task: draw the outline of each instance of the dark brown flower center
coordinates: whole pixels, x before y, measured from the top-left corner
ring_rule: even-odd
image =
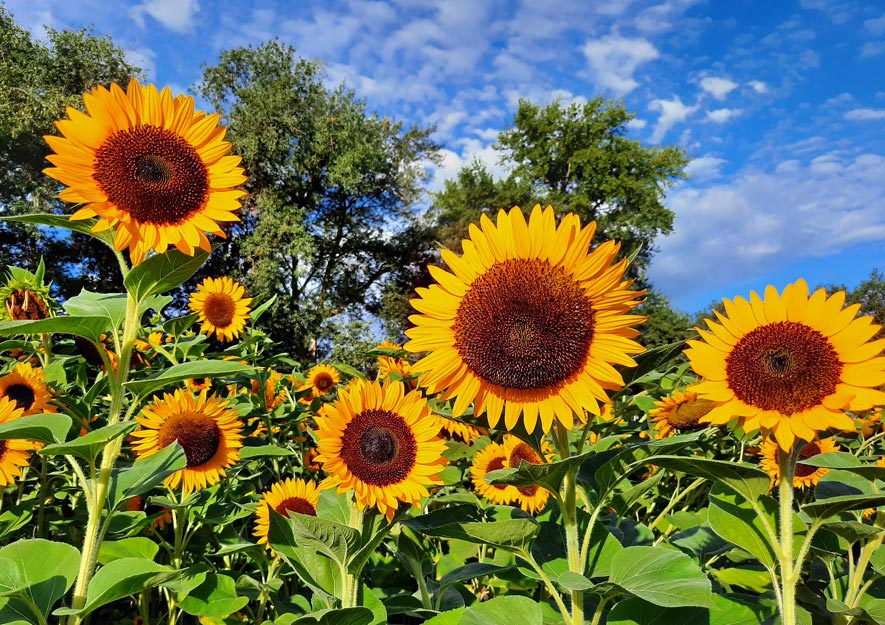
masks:
[[[810,458],[821,453],[821,450],[817,443],[812,442],[806,445],[801,451],[799,455],[799,461],[796,465],[795,472],[795,477],[807,477],[819,469],[813,466],[803,464],[801,460]]]
[[[666,418],[671,426],[677,429],[695,429],[703,426],[699,422],[700,419],[711,411],[716,405],[716,403],[708,400],[698,399],[683,402],[675,406],[675,407]]]
[[[377,486],[386,486],[399,483],[407,478],[417,459],[417,443],[413,433],[402,417],[393,412],[376,409],[370,409],[357,414],[346,427],[342,435],[340,456],[353,475],[365,483]]]
[[[7,440],[0,440],[0,461],[2,461],[5,456],[6,452],[8,448],[8,444]]]
[[[334,386],[334,380],[332,376],[328,373],[321,373],[316,376],[314,383],[315,387],[320,391],[325,391],[329,389]]]
[[[207,320],[215,326],[220,328],[224,328],[230,325],[236,313],[236,303],[231,296],[225,293],[210,293],[205,300],[203,308],[203,312]]]
[[[177,440],[182,447],[186,455],[187,467],[191,468],[203,465],[214,457],[220,445],[222,436],[220,428],[215,420],[200,413],[185,412],[171,416],[160,426],[158,444],[161,449]]]
[[[34,403],[35,399],[35,393],[33,388],[25,384],[11,384],[6,390],[5,396],[16,402],[17,408],[21,408],[26,411],[29,410]]]
[[[94,178],[110,202],[139,222],[160,225],[180,224],[203,208],[209,192],[208,170],[197,152],[181,135],[153,126],[146,125],[114,133],[96,150],[94,164]]]
[[[555,387],[580,371],[585,363],[593,335],[594,315],[592,303],[578,283],[564,270],[539,259],[512,259],[495,265],[474,281],[464,296],[456,314],[454,329],[456,347],[462,359],[475,374],[489,383],[504,387],[525,390]]]
[[[542,464],[542,459],[535,450],[531,448],[528,444],[521,442],[514,447],[509,456],[508,463],[511,468],[518,468],[523,461],[532,464]],[[524,495],[530,497],[535,495],[538,490],[539,486],[524,486],[518,488],[519,492]]]
[[[42,297],[27,289],[19,289],[12,292],[7,299],[6,304],[6,310],[10,319],[15,320],[39,320],[49,317],[49,309]]]
[[[289,511],[301,514],[316,516],[316,509],[310,502],[303,498],[299,497],[291,497],[285,499],[274,508],[276,512],[287,517]]]
[[[487,464],[487,473],[497,470],[505,468],[504,458],[503,456],[499,456],[494,458]],[[506,489],[506,485],[502,484],[493,484],[492,486],[497,489],[502,490]]]
[[[819,331],[800,323],[784,321],[758,327],[740,339],[726,359],[726,371],[729,385],[738,399],[745,403],[764,410],[773,410],[785,415],[790,415],[820,404],[823,399],[835,392],[842,370],[842,364],[833,346]]]

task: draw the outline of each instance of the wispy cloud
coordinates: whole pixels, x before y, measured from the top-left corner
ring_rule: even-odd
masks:
[[[133,6],[129,11],[130,16],[144,29],[145,25],[144,15],[149,15],[165,27],[176,32],[188,32],[194,28],[194,18],[199,8],[197,0],[147,0],[143,3]]]
[[[885,109],[861,108],[856,108],[845,113],[845,118],[849,120],[858,121],[866,121],[881,120],[885,119]]]
[[[709,121],[720,124],[726,123],[743,113],[741,109],[731,108],[723,108],[706,112],[706,117]]]
[[[640,83],[633,78],[638,66],[658,58],[660,54],[656,47],[645,38],[627,38],[615,33],[600,38],[587,41],[582,49],[588,63],[595,85],[604,90],[609,90],[614,96],[623,96],[635,89]]]
[[[659,116],[650,139],[654,143],[659,143],[675,125],[684,121],[699,108],[698,105],[684,105],[680,97],[677,96],[670,100],[658,99],[652,101],[649,106],[649,110],[661,112]]]
[[[700,86],[702,90],[710,94],[715,98],[722,101],[731,92],[738,87],[737,83],[731,80],[725,78],[708,76],[701,79]]]

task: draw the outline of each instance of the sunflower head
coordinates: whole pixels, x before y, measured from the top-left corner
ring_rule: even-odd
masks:
[[[108,89],[101,86],[84,95],[85,113],[71,107],[67,109],[68,118],[55,123],[62,136],[45,136],[54,153],[46,158],[54,165],[43,172],[67,186],[59,195],[62,200],[85,205],[70,217],[75,220],[97,217],[93,232],[115,228],[114,245],[117,250],[129,249],[133,264],[139,264],[151,248],[160,254],[173,245],[186,255],[194,255],[196,247],[211,252],[206,232],[225,236],[218,223],[236,221],[243,191],[233,188],[246,182],[239,157],[227,156],[231,144],[223,140],[225,129],[218,126],[219,115],[195,111],[193,98],[183,95],[173,96],[168,87],[159,92],[154,85],[143,86],[133,79],[125,91],[115,83]]]
[[[885,393],[877,387],[885,383],[885,358],[880,357],[885,339],[869,341],[881,328],[869,317],[857,317],[859,305],[844,307],[845,293],[840,292],[828,297],[822,288],[810,295],[804,279],[787,286],[780,295],[772,285],[766,289],[764,299],[752,292],[749,301],[739,297],[734,300],[724,300],[725,314],[716,313],[718,321],[706,320],[709,331],[698,329],[701,339],[690,341],[686,353],[693,368],[705,381],[689,388],[701,398],[718,403],[702,420],[714,424],[724,424],[736,419],[745,431],[771,432],[782,449],[791,450],[797,437],[809,442],[828,429],[855,430],[857,425],[844,411],[858,411],[885,404]]]
[[[257,540],[258,544],[263,544],[270,550],[268,539],[270,520],[270,510],[273,509],[277,513],[286,516],[291,512],[313,516],[317,516],[317,508],[320,491],[315,482],[289,478],[274,484],[263,495],[257,507],[255,527],[253,533]]]
[[[323,364],[319,364],[310,369],[307,376],[306,381],[300,388],[303,389],[311,388],[311,396],[319,397],[327,394],[333,390],[340,381],[340,374],[337,369],[329,365]]]
[[[175,441],[181,445],[186,455],[187,466],[169,476],[164,483],[168,488],[174,489],[181,485],[185,494],[201,489],[219,482],[225,471],[239,460],[239,450],[242,446],[242,425],[237,411],[229,407],[228,402],[204,391],[196,396],[184,389],[176,389],[173,394],[166,394],[145,407],[136,419],[142,427],[131,435],[137,440],[132,445],[140,460],[153,454]]]
[[[532,464],[541,464],[552,461],[553,451],[548,441],[543,440],[541,449],[543,456],[526,442],[508,433],[504,438],[503,445],[505,456],[505,468],[518,468],[524,462]],[[525,511],[533,514],[542,510],[545,506],[549,497],[550,492],[538,486],[516,487],[517,494],[516,503]]]
[[[672,395],[654,403],[656,408],[650,411],[651,421],[656,431],[655,438],[660,439],[672,436],[679,432],[695,430],[706,426],[700,420],[717,405],[711,401],[698,398],[696,393],[675,391]]]
[[[460,420],[452,419],[438,415],[433,415],[438,422],[440,435],[448,439],[460,440],[462,442],[469,445],[475,439],[489,432]]]
[[[349,390],[342,390],[335,402],[324,405],[320,416],[315,419],[318,453],[317,460],[329,476],[323,485],[338,486],[338,492],[353,491],[359,507],[375,507],[389,519],[393,518],[401,502],[414,505],[429,494],[427,487],[441,482],[439,474],[449,461],[442,456],[447,446],[437,435],[438,428],[425,399],[416,390],[406,394],[402,382],[389,382],[382,386],[377,382],[360,380]]]
[[[54,299],[50,297],[50,285],[44,284],[45,266],[42,257],[35,273],[25,269],[10,266],[3,285],[0,289],[0,301],[2,305],[0,309],[0,321],[31,320],[38,320],[47,318],[54,315],[58,307]]]
[[[623,387],[623,378],[612,365],[635,366],[632,356],[644,349],[631,339],[638,334],[633,327],[645,318],[627,314],[639,304],[643,293],[630,290],[631,282],[624,279],[627,261],[615,261],[620,246],[610,240],[589,251],[596,223],[582,227],[576,214],[567,214],[557,226],[552,208],[535,207],[527,222],[520,208],[499,212],[496,224],[484,215],[479,228],[472,224],[461,257],[445,249],[441,254],[450,271],[431,266],[429,270],[438,283],[418,290],[419,297],[410,302],[421,314],[410,317],[415,326],[406,332],[411,339],[404,347],[411,352],[431,351],[412,367],[421,374],[420,383],[432,393],[442,391],[445,398],[454,398],[453,414],[460,417],[473,402],[475,415],[485,411],[490,426],[494,427],[503,415],[506,428],[513,429],[522,417],[526,431],[533,432],[539,420],[545,433],[556,419],[571,429],[575,415],[584,422],[588,411],[597,416],[608,397],[605,390]]]
[[[196,313],[201,324],[201,333],[211,337],[214,333],[219,341],[232,341],[240,336],[250,315],[251,298],[245,298],[245,287],[228,277],[216,278],[207,277],[198,287],[196,292],[191,295],[188,306]]]
[[[484,479],[490,472],[501,469],[508,468],[507,461],[507,453],[503,445],[495,442],[491,442],[475,454],[470,470],[471,478],[474,488],[478,494],[496,505],[509,505],[519,500],[521,495],[516,486],[500,484],[490,484]]]
[[[283,388],[278,389],[284,376],[279,372],[275,371],[269,371],[266,377],[263,387],[264,402],[267,409],[272,410],[281,405],[287,396],[287,391]],[[252,395],[257,395],[262,392],[262,387],[258,379],[252,379],[251,384]]]
[[[815,485],[829,472],[828,468],[811,466],[803,463],[802,461],[822,453],[838,452],[840,448],[833,438],[824,438],[803,445],[795,469],[793,481],[793,486],[797,488],[809,488]],[[772,480],[772,485],[777,485],[780,481],[780,468],[778,460],[779,444],[767,437],[761,447],[761,466],[770,476]]]
[[[54,413],[57,409],[51,402],[52,396],[44,380],[44,375],[42,369],[32,367],[31,363],[18,363],[10,373],[0,377],[0,396],[13,401],[22,410],[24,416],[45,413]]]
[[[30,441],[18,439],[0,440],[0,489],[14,482],[14,480],[20,477],[22,468],[28,465],[31,454],[35,448],[35,444]],[[6,397],[0,397],[0,424],[4,424],[19,418],[24,415],[24,410],[14,401]]]

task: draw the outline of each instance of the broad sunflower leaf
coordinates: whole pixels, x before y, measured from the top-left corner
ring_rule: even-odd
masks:
[[[187,362],[175,365],[145,379],[126,382],[127,388],[137,395],[145,396],[152,392],[165,388],[177,382],[195,378],[231,376],[242,373],[250,373],[254,371],[252,367],[231,361],[211,360],[204,360],[193,362]]]
[[[2,221],[8,221],[66,229],[84,234],[103,242],[112,250],[116,251],[113,244],[114,238],[114,230],[110,229],[96,233],[92,232],[92,227],[97,223],[96,219],[77,220],[73,221],[67,215],[41,214],[32,214],[1,217]]]
[[[34,616],[25,602],[29,601],[46,618],[57,601],[62,598],[75,581],[80,563],[80,554],[76,548],[68,544],[40,539],[26,539],[12,543],[0,549],[0,562],[5,573],[0,580],[3,598],[0,598],[0,622],[6,623],[23,618],[32,623]]]
[[[433,511],[427,514],[401,521],[404,525],[431,536],[456,539],[477,544],[485,544],[516,552],[527,551],[540,529],[538,523],[529,515],[516,508],[505,506],[495,506],[484,512],[470,505],[460,505]]]
[[[653,348],[633,357],[637,364],[635,367],[624,368],[621,372],[624,380],[624,388],[614,395],[615,398],[628,392],[629,386],[643,381],[643,377],[650,373],[657,371],[676,358],[685,349],[685,341],[677,342]]]
[[[709,501],[708,521],[713,531],[723,539],[745,550],[766,566],[771,567],[776,566],[777,559],[761,518],[745,499],[720,484],[710,492]],[[757,501],[765,512],[764,517],[772,529],[777,527],[774,511],[775,507],[774,501],[767,497],[761,497]]]
[[[80,293],[64,302],[63,307],[68,314],[75,317],[92,316],[101,316],[106,317],[111,321],[111,325],[116,328],[122,327],[125,320],[127,307],[127,295],[123,293],[101,293],[91,292],[85,289],[81,289]]]
[[[716,595],[713,599],[714,606],[709,609],[685,607],[675,608],[667,608],[655,605],[637,598],[630,598],[620,602],[611,610],[607,620],[608,625],[668,625],[672,623],[703,623],[709,625],[759,625],[772,615],[759,606],[752,605],[728,596]]]
[[[191,615],[223,618],[243,608],[249,601],[247,597],[238,596],[234,579],[226,575],[213,573],[208,573],[202,584],[188,593],[180,602],[182,610]]]
[[[206,251],[197,248],[193,256],[187,255],[174,248],[164,253],[153,255],[134,267],[125,278],[124,285],[129,293],[140,302],[152,295],[165,293],[179,286],[195,274],[205,262],[209,255]]]
[[[659,547],[634,546],[625,548],[611,564],[609,582],[650,603],[665,607],[683,607],[690,606],[711,608],[715,607],[711,585],[709,580],[694,560],[683,553]]]
[[[512,569],[512,566],[504,566],[488,563],[473,562],[457,568],[449,572],[440,579],[440,586],[444,587],[482,577],[495,575],[501,572]]]
[[[130,421],[102,427],[92,431],[82,436],[67,442],[55,443],[45,446],[39,453],[45,456],[72,455],[90,461],[94,460],[102,451],[109,442],[132,431],[139,425],[135,422]]]
[[[136,537],[124,538],[116,541],[104,540],[101,544],[98,557],[98,562],[103,565],[122,558],[132,558],[152,560],[154,559],[159,550],[159,545],[151,539],[141,536]]]
[[[65,440],[71,427],[72,421],[68,416],[58,413],[45,413],[34,415],[25,416],[0,425],[0,440],[19,439],[30,440],[48,444],[61,442]]]
[[[818,454],[809,458],[804,458],[801,460],[802,464],[817,467],[842,470],[848,472],[861,476],[869,480],[878,479],[885,479],[885,468],[874,464],[864,464],[856,457],[852,454],[844,452],[829,452],[831,453]]]
[[[282,519],[291,529],[291,537],[295,544],[305,547],[310,547],[330,558],[343,567],[347,562],[349,556],[357,551],[361,544],[360,532],[353,528],[328,519],[295,513],[291,513],[286,517],[278,514],[271,510],[271,517],[278,520]],[[276,551],[276,545],[270,540],[271,545]]]
[[[885,494],[879,495],[851,496],[835,497],[826,499],[801,506],[801,511],[808,515],[812,520],[828,518],[843,512],[873,508],[885,505]]]
[[[483,602],[478,602],[469,607],[462,616],[459,625],[514,625],[515,618],[520,625],[543,625],[543,612],[540,604],[527,597],[513,595],[499,597]]]
[[[354,607],[352,608],[328,609],[301,616],[294,616],[294,618],[286,618],[291,615],[282,616],[275,621],[275,625],[369,625],[374,621],[374,616],[371,610],[365,607]]]
[[[171,474],[186,467],[187,460],[184,450],[176,440],[157,452],[141,460],[135,461],[128,467],[114,469],[109,486],[108,493],[109,506],[111,510],[116,509],[119,504],[132,497],[145,494],[161,483]]]
[[[66,315],[31,321],[25,320],[0,323],[0,335],[9,336],[24,334],[68,334],[85,338],[96,344],[100,344],[101,336],[110,329],[110,323],[108,318],[104,316],[74,316]]]
[[[655,465],[713,481],[719,483],[745,498],[753,501],[769,492],[771,480],[768,474],[757,466],[749,464],[695,457],[671,456],[655,456],[653,461]]]

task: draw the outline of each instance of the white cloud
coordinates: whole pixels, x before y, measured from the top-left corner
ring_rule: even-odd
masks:
[[[459,152],[449,149],[440,150],[442,160],[438,167],[428,163],[431,175],[426,187],[428,191],[435,192],[444,188],[444,181],[454,179],[460,169],[475,161],[481,162],[496,180],[504,179],[508,172],[507,168],[500,163],[501,154],[492,148],[491,142],[470,138],[465,138],[456,142],[461,148]]]
[[[188,32],[193,28],[195,15],[199,8],[198,0],[148,0],[130,8],[129,14],[141,27],[145,27],[144,14],[149,15],[168,29],[178,32]]]
[[[693,181],[697,182],[711,180],[721,177],[721,167],[727,163],[726,159],[706,155],[701,157],[693,159],[686,167],[686,173],[688,173]]]
[[[856,121],[862,121],[881,120],[885,119],[885,109],[857,108],[846,112],[845,117],[846,119]]]
[[[597,87],[610,90],[617,96],[624,96],[640,84],[633,78],[635,70],[641,65],[658,58],[661,53],[645,38],[629,38],[616,34],[611,34],[600,38],[588,40],[582,48]]]
[[[747,83],[752,89],[758,93],[763,94],[768,92],[769,88],[767,84],[762,81],[755,80]]]
[[[650,139],[652,143],[659,143],[673,126],[684,121],[693,113],[698,109],[698,105],[689,106],[682,103],[681,99],[677,96],[671,100],[655,99],[649,105],[649,109],[655,111],[660,111],[660,115],[655,125],[653,133]]]
[[[742,113],[742,109],[728,108],[723,108],[707,112],[707,119],[712,122],[721,124],[725,123],[738,116]]]
[[[871,32],[875,34],[885,34],[885,14],[877,18],[869,19],[864,21],[864,27]]]
[[[634,130],[639,130],[644,129],[647,125],[647,121],[643,119],[639,118],[634,118],[627,123],[627,127]]]
[[[873,58],[885,54],[885,42],[881,41],[874,41],[872,42],[868,42],[863,45],[859,54],[860,58]]]
[[[701,78],[700,85],[701,89],[710,94],[715,98],[722,101],[731,91],[738,87],[738,84],[729,79],[717,77],[708,77]]]
[[[149,48],[137,48],[135,49],[125,49],[124,52],[128,62],[144,70],[146,80],[150,82],[154,81],[156,76],[156,53]]]

